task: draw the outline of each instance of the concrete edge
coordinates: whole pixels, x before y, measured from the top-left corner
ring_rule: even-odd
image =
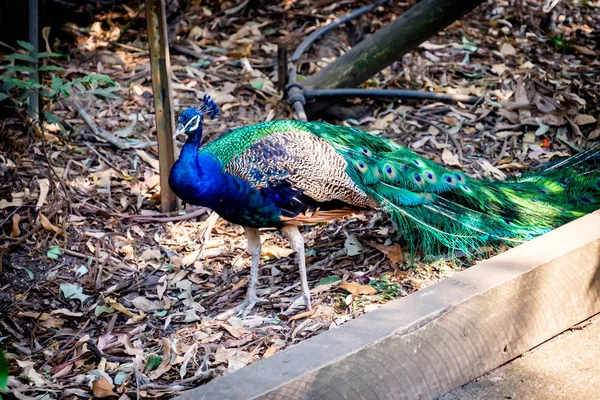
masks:
[[[230,399],[235,400],[260,398],[281,399],[434,399],[507,362],[570,327],[600,312],[600,211],[597,211],[417,292],[392,302],[379,309],[244,368],[179,396],[178,400],[201,399]]]

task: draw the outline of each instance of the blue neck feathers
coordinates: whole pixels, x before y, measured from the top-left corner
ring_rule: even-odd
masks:
[[[169,178],[169,184],[171,188],[177,196],[186,202],[191,204],[211,207],[216,194],[223,188],[223,175],[219,161],[214,156],[207,154],[199,153],[199,149],[201,140],[201,127],[198,133],[189,135],[187,140],[181,151],[179,158],[175,163],[171,171]]]

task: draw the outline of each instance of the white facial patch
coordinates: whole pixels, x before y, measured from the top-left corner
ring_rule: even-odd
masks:
[[[184,131],[188,132],[193,131],[197,129],[201,121],[200,118],[200,116],[196,115],[184,126]]]

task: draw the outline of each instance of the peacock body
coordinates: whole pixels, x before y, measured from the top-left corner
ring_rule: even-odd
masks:
[[[359,210],[379,209],[389,213],[398,231],[416,248],[422,249],[425,254],[436,254],[445,249],[471,252],[483,244],[504,242],[510,244],[523,242],[594,210],[600,208],[600,145],[537,172],[499,182],[472,179],[461,172],[447,169],[394,142],[353,128],[314,122],[286,121],[271,121],[243,127],[227,132],[204,146],[200,146],[203,114],[215,117],[218,107],[206,97],[201,110],[189,109],[180,115],[178,129],[187,133],[188,138],[170,176],[170,185],[177,196],[189,203],[208,207],[230,222],[252,229],[271,227],[286,229],[297,239],[297,225],[328,221]]]

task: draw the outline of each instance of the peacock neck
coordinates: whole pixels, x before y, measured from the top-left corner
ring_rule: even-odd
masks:
[[[181,151],[180,155],[179,160],[182,160],[186,163],[190,162],[193,163],[197,162],[197,157],[200,145],[202,134],[197,134],[195,135],[189,135]]]
[[[199,152],[201,137],[200,135],[190,135],[187,140],[182,149],[179,157],[172,169],[169,179],[169,183],[175,194],[187,203],[204,206],[210,206],[213,200],[223,188],[223,174],[221,170],[220,162],[211,154]]]

